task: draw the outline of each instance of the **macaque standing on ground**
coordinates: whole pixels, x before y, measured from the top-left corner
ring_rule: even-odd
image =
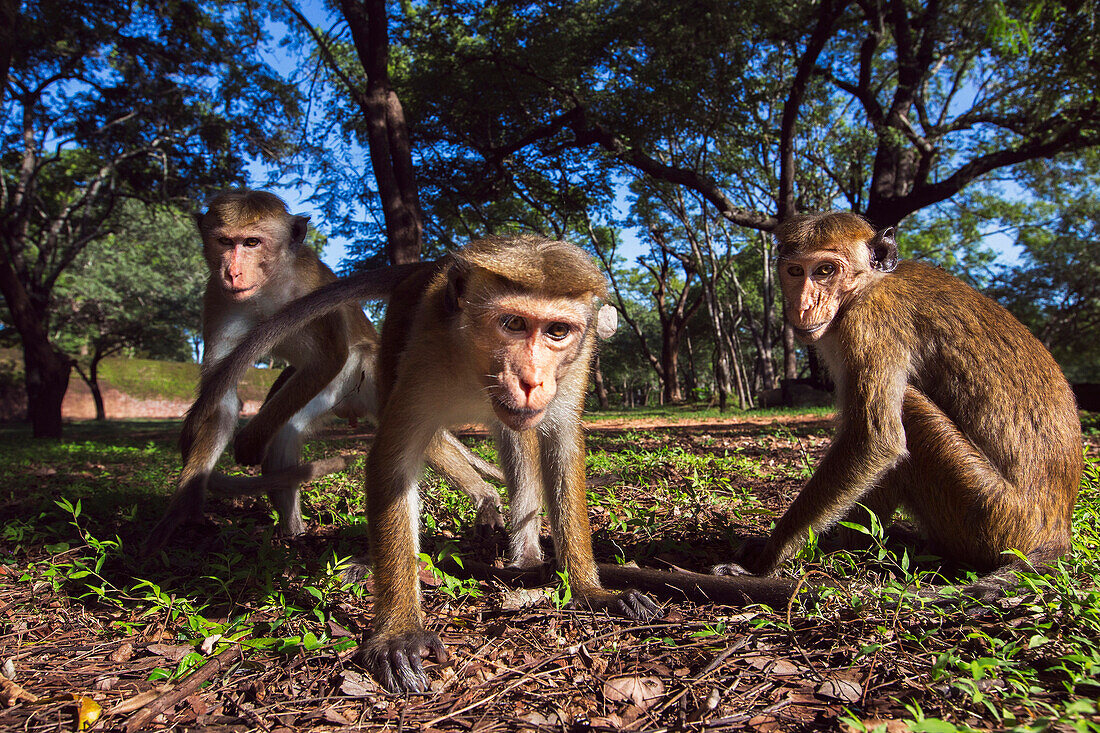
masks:
[[[177,491],[166,514],[149,537],[148,550],[154,552],[164,545],[181,522],[199,513],[207,487],[232,495],[267,492],[279,515],[280,532],[290,537],[304,532],[299,499],[299,483],[345,465],[343,458],[299,465],[300,447],[312,427],[331,414],[347,419],[375,419],[379,411],[375,385],[378,335],[357,303],[349,301],[285,334],[269,350],[292,365],[277,381],[257,415],[238,432],[234,444],[236,460],[245,465],[262,464],[263,477],[225,477],[212,470],[236,428],[240,406],[235,382],[216,395],[216,408],[193,433],[186,430],[181,441],[184,464]],[[226,191],[211,199],[207,212],[196,217],[210,274],[203,305],[204,376],[262,320],[279,310],[283,305],[337,279],[305,242],[308,217],[290,215],[281,199],[267,191]],[[479,523],[502,527],[499,493],[474,470],[502,480],[504,476],[446,432],[434,433],[427,449],[428,464],[476,502]],[[378,292],[383,295],[407,272],[395,267],[390,282],[380,281]]]

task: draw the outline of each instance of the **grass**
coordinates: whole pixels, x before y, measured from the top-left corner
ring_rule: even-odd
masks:
[[[1100,467],[1092,447],[1074,521],[1074,549],[1051,576],[1024,576],[1023,591],[987,605],[923,604],[900,588],[939,582],[935,565],[889,545],[879,528],[869,528],[875,546],[867,552],[826,554],[813,541],[786,570],[794,576],[819,573],[842,580],[844,590],[823,590],[818,603],[792,612],[674,604],[668,620],[635,631],[625,622],[565,610],[568,582],[543,588],[546,606],[507,611],[511,591],[439,569],[452,553],[492,560],[503,548],[473,532],[470,502],[433,477],[425,483],[422,562],[427,616],[440,630],[458,665],[431,673],[443,685],[438,697],[402,702],[357,677],[349,658],[371,619],[371,586],[346,583],[342,571],[360,561],[365,546],[360,463],[308,486],[303,496],[312,531],[294,543],[275,540],[267,500],[209,501],[210,526],[190,529],[160,557],[140,558],[139,544],[164,507],[178,468],[174,421],[70,425],[66,442],[33,441],[22,426],[0,426],[0,659],[15,659],[19,683],[42,694],[95,694],[104,705],[184,677],[230,643],[243,645],[247,661],[229,678],[203,693],[229,718],[251,720],[256,727],[311,726],[311,714],[378,724],[467,729],[476,721],[451,720],[445,713],[470,705],[507,728],[530,727],[529,715],[583,715],[596,728],[618,725],[631,716],[649,726],[701,730],[716,720],[761,728],[885,730],[886,720],[903,721],[909,730],[1098,730],[1100,684]],[[800,487],[829,440],[829,426],[816,411],[801,419],[719,426],[603,430],[595,419],[588,437],[589,502],[598,557],[699,569],[726,558],[740,535],[763,532]],[[642,713],[600,696],[606,680],[630,674],[660,677],[668,690],[660,705]],[[140,649],[132,662],[91,664],[58,649],[116,650],[126,642]],[[339,433],[306,445],[308,459],[362,448],[358,439]],[[114,670],[115,686],[104,691],[88,668]],[[170,721],[201,725],[200,707],[178,711]],[[861,693],[850,700],[825,683],[856,685]],[[27,724],[0,711],[0,725]],[[492,457],[487,441],[472,441],[473,448]],[[181,649],[180,656],[148,651],[164,646]],[[775,672],[780,662],[797,672]]]
[[[174,362],[126,357],[108,357],[100,363],[98,376],[102,389],[113,388],[136,399],[174,400],[188,402],[195,397],[195,386],[199,380],[199,365],[192,362]],[[22,352],[15,348],[0,348],[0,395],[4,395],[6,389],[16,389],[23,379]],[[241,383],[239,392],[243,400],[262,400],[281,370],[274,369],[254,369],[249,369]],[[79,377],[74,373],[71,378],[79,382]]]

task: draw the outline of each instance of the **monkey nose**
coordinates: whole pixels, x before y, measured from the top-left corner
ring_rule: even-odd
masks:
[[[540,380],[520,378],[519,385],[528,402],[530,402],[532,395],[535,391],[543,386],[543,382]]]

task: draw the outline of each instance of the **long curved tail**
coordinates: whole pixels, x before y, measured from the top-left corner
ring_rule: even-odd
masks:
[[[383,300],[389,297],[397,286],[411,275],[424,269],[437,266],[436,262],[422,262],[384,267],[337,280],[289,303],[259,325],[226,356],[203,369],[199,395],[187,414],[181,437],[181,447],[186,458],[190,441],[188,437],[195,434],[195,427],[205,422],[214,411],[221,397],[233,389],[253,363],[282,340],[312,320],[334,310],[348,301]]]

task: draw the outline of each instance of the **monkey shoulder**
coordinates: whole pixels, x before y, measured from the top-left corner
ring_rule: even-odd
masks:
[[[395,381],[408,344],[415,341],[417,332],[434,318],[442,319],[442,305],[445,276],[441,276],[439,268],[428,267],[417,270],[395,286],[389,298],[379,338],[378,387],[382,394],[388,393]]]

